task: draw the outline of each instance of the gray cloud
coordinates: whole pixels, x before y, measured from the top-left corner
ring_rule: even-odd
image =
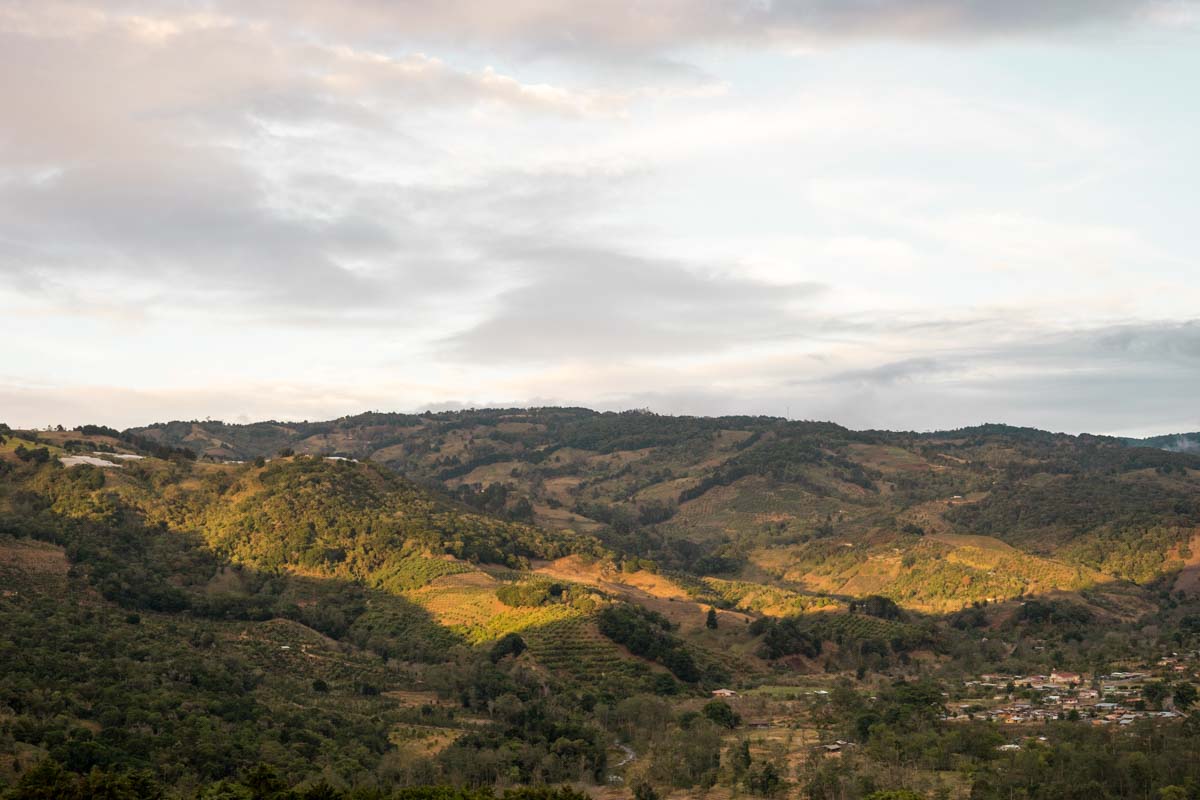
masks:
[[[990,0],[890,0],[783,0],[765,4],[759,12],[750,16],[765,27],[839,36],[878,36],[923,37],[1006,34],[1056,28],[1103,20],[1127,20],[1159,4],[1145,0],[1007,0],[1001,3]]]
[[[320,152],[313,127],[368,132],[419,162],[453,157],[396,126],[435,109],[493,105],[568,118],[620,109],[623,95],[526,84],[489,70],[464,70],[427,55],[342,46],[340,41],[438,37],[486,44],[661,51],[693,42],[802,33],[873,35],[1016,30],[1128,15],[1147,5],[1129,0],[979,2],[828,0],[570,4],[537,1],[513,5],[471,0],[424,3],[365,0],[343,3],[255,0],[224,5],[128,0],[96,6],[78,2],[34,4],[0,17],[0,104],[12,110],[0,135],[1,278],[20,291],[58,292],[84,277],[147,282],[146,292],[180,304],[245,305],[309,320],[354,310],[384,315],[400,302],[413,309],[430,293],[473,289],[499,262],[525,277],[526,284],[503,295],[496,316],[451,342],[458,355],[495,351],[500,341],[527,355],[545,347],[537,332],[551,327],[585,350],[612,339],[629,343],[654,339],[670,351],[716,343],[718,325],[736,318],[712,303],[719,297],[754,321],[745,337],[782,335],[793,321],[779,309],[790,294],[731,279],[696,279],[696,271],[582,245],[574,249],[536,245],[547,226],[572,234],[604,193],[603,179],[569,185],[543,177],[508,184],[512,175],[454,190],[317,173],[286,179],[268,174],[255,159],[272,150]],[[547,311],[548,292],[561,291],[578,297],[562,315]],[[647,302],[604,288],[618,279],[644,290]],[[281,138],[279,126],[301,131]]]
[[[1124,324],[1066,332],[1042,332],[1034,338],[1027,337],[997,345],[954,346],[952,342],[967,340],[971,331],[981,325],[980,321],[945,321],[929,320],[920,327],[936,332],[950,344],[933,344],[939,355],[915,357],[886,362],[869,368],[842,371],[814,380],[819,383],[848,384],[881,388],[907,383],[959,378],[974,371],[997,368],[1058,373],[1103,372],[1108,375],[1123,374],[1126,381],[1142,371],[1157,375],[1166,370],[1200,369],[1200,321]],[[878,332],[886,337],[888,327],[904,331],[908,326],[885,324]],[[798,386],[810,381],[795,381]]]
[[[447,353],[464,360],[503,361],[546,361],[579,358],[641,356],[719,350],[756,341],[796,337],[809,329],[794,305],[809,299],[824,288],[812,283],[778,286],[720,274],[704,274],[675,263],[576,245],[542,245],[499,248],[494,255],[518,264],[525,273],[523,285],[500,294],[488,319],[446,341]]]
[[[674,388],[579,398],[566,396],[559,401],[612,409],[643,407],[666,413],[789,415],[793,418],[830,420],[855,428],[906,430],[946,429],[988,422],[1002,422],[1064,431],[1138,435],[1200,429],[1200,412],[1179,399],[1200,395],[1200,372],[1193,356],[1200,320],[1186,323],[1107,326],[1058,336],[1030,331],[1020,339],[1002,347],[949,347],[946,357],[909,359],[862,370],[814,374],[812,361],[796,361],[792,374],[810,374],[805,380],[781,379],[772,384],[757,383],[747,389],[724,389],[681,381]],[[1113,346],[1114,341],[1135,343],[1133,347]]]
[[[828,390],[837,403],[810,402],[815,412],[841,409],[837,419],[875,427],[924,428],[934,419],[941,428],[992,420],[1070,431],[1151,433],[1200,427],[1200,414],[1179,400],[1200,393],[1200,321],[1111,325],[1063,333],[1027,329],[1021,337],[997,345],[957,345],[951,333],[936,357],[913,359],[862,371],[859,375],[837,373],[828,383],[818,380],[800,391]]]
[[[187,5],[174,3],[92,6],[49,3],[0,15],[0,104],[11,111],[0,134],[0,278],[17,291],[64,295],[76,283],[122,282],[169,305],[302,310],[310,316],[362,309],[383,313],[403,302],[409,317],[426,293],[447,288],[473,266],[452,255],[446,225],[470,239],[472,222],[461,217],[464,190],[446,190],[411,182],[306,174],[296,184],[264,163],[263,153],[313,151],[315,170],[325,156],[317,129],[360,131],[419,162],[446,156],[394,127],[441,109],[501,105],[527,113],[575,117],[621,100],[524,83],[490,70],[462,70],[420,53],[392,57],[256,28],[243,20],[189,16]],[[483,188],[495,195],[511,195],[509,187]]]
[[[837,373],[823,380],[832,383],[860,384],[879,386],[886,386],[916,380],[924,377],[953,371],[956,366],[935,358],[919,357],[895,361],[864,369],[850,370]]]

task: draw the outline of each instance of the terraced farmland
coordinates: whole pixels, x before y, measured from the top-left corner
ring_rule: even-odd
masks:
[[[529,630],[524,637],[534,658],[544,667],[587,685],[595,685],[619,679],[637,679],[649,676],[652,671],[648,665],[632,658],[610,640],[602,635],[591,617],[577,616]]]
[[[763,613],[772,616],[784,616],[822,609],[828,609],[840,605],[834,598],[820,595],[798,593],[790,590],[753,583],[726,580],[709,577],[701,580],[715,595],[738,610]]]
[[[925,632],[917,626],[892,620],[888,620],[864,614],[840,614],[821,613],[812,616],[807,622],[810,630],[825,640],[831,641],[877,639],[887,641],[898,639],[915,646],[928,638]]]
[[[418,555],[409,555],[390,564],[373,576],[377,587],[393,593],[399,593],[406,590],[416,589],[427,585],[440,577],[476,571],[471,566],[455,560]]]

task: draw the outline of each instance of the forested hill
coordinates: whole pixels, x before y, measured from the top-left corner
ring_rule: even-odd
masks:
[[[427,412],[419,414],[368,412],[327,421],[233,423],[211,420],[156,423],[123,432],[216,458],[245,459],[270,455],[288,446],[300,451],[365,458],[382,452],[380,460],[388,461],[390,447],[439,438],[457,429],[491,430],[491,436],[535,447],[577,447],[609,452],[676,443],[702,431],[735,430],[765,431],[791,424],[810,425],[814,423],[789,423],[781,418],[756,416],[694,417],[661,415],[643,411],[599,412],[584,408],[549,407]],[[1200,431],[1140,438],[1084,436],[1085,440],[1105,440],[1131,447],[1184,451],[1200,448]],[[956,434],[975,436],[988,435],[1043,439],[1064,436],[1037,429],[991,424],[922,434],[926,438],[937,439]],[[912,432],[870,431],[870,435],[912,438]],[[845,430],[832,423],[815,423],[830,430]],[[95,430],[117,431],[88,425]]]
[[[7,525],[28,530],[82,529],[101,525],[177,532],[197,538],[211,552],[231,562],[261,570],[287,569],[361,579],[389,572],[393,561],[417,552],[522,568],[532,559],[551,559],[582,552],[598,556],[604,552],[593,537],[568,531],[549,531],[518,520],[479,512],[415,484],[383,466],[370,462],[303,456],[216,465],[198,465],[186,458],[165,459],[93,450],[91,456],[71,455],[83,451],[66,440],[61,448],[43,436],[33,443],[14,437],[8,443],[25,465],[1,462],[15,488],[6,493],[10,511],[5,517]]]
[[[29,797],[193,798],[204,784],[214,784],[205,797],[339,797],[335,787],[366,781],[393,786],[434,782],[491,785],[502,773],[510,784],[595,778],[605,759],[599,731],[568,711],[579,698],[565,689],[548,703],[543,694],[559,681],[543,672],[512,676],[494,663],[526,649],[525,639],[498,648],[496,641],[517,630],[530,638],[550,621],[586,621],[602,597],[556,595],[553,608],[507,606],[498,599],[498,588],[527,579],[530,560],[613,557],[592,537],[484,514],[413,484],[378,464],[289,455],[238,464],[212,464],[107,433],[9,431],[0,429],[0,796]],[[508,738],[483,718],[500,696],[535,710]],[[651,685],[648,667],[618,676],[628,692]],[[403,797],[475,798],[476,793],[442,789],[407,792]],[[520,752],[478,759],[515,739],[524,743]],[[567,791],[522,794],[531,798],[575,797]],[[550,752],[550,744],[563,735],[576,744]],[[287,787],[303,780],[313,785],[293,794]]]
[[[542,527],[597,535],[609,548],[691,573],[770,577],[809,590],[850,594],[877,592],[918,607],[935,608],[1032,591],[1080,588],[1109,578],[1143,583],[1189,564],[1192,540],[1200,520],[1200,454],[1170,451],[1110,437],[1069,435],[993,424],[933,433],[853,431],[831,423],[793,422],[767,417],[671,417],[644,412],[602,413],[576,408],[480,410],[413,415],[365,414],[328,422],[228,425],[219,422],[165,423],[128,432],[162,446],[184,448],[212,460],[254,458],[288,448],[297,452],[373,460],[484,511],[529,520]]]
[[[963,799],[1004,800],[1020,785],[1064,786],[1053,765],[1078,756],[1071,776],[1139,782],[1138,798],[1200,780],[1193,758],[1200,725],[1176,720],[1138,735],[1156,743],[1143,768],[1138,740],[1083,723],[1072,729],[1037,728],[1048,750],[1015,779],[1000,755],[1004,738],[989,721],[952,722],[943,699],[990,713],[1000,691],[994,680],[965,691],[967,676],[1121,672],[1156,676],[1133,713],[1160,713],[1169,694],[1181,708],[1195,702],[1189,669],[1200,643],[1200,458],[1113,441],[992,425],[938,434],[854,432],[835,425],[752,417],[708,419],[550,409],[357,418],[301,431],[281,426],[256,450],[214,452],[168,426],[121,432],[100,428],[0,432],[0,797],[190,798],[474,797],[443,786],[499,787],[566,782],[619,797],[718,790],[770,797],[866,798],[869,787],[904,788],[922,774],[924,797],[946,797],[931,781],[951,780]],[[854,774],[832,770],[823,748],[842,740]],[[1117,771],[1079,753],[1118,753]],[[1002,702],[1033,697],[1014,685]]]

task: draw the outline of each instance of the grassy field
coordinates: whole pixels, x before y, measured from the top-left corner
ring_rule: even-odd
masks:
[[[405,593],[405,596],[429,612],[437,622],[471,643],[479,644],[496,640],[509,633],[519,633],[565,620],[581,618],[584,613],[566,604],[557,604],[535,607],[510,607],[501,602],[495,594],[500,582],[482,572],[471,572],[443,576],[421,588]]]

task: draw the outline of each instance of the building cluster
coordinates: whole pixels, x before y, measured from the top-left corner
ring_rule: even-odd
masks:
[[[1182,655],[1173,653],[1162,657],[1154,666],[1135,671],[1114,671],[1106,674],[1090,675],[1054,669],[1049,675],[1019,675],[985,674],[963,683],[968,699],[947,704],[947,719],[954,721],[985,720],[1006,724],[1024,724],[1055,720],[1077,720],[1096,725],[1129,725],[1141,719],[1170,719],[1182,716],[1169,695],[1158,702],[1147,702],[1144,692],[1146,685],[1152,681],[1171,683],[1195,678],[1196,653]]]

